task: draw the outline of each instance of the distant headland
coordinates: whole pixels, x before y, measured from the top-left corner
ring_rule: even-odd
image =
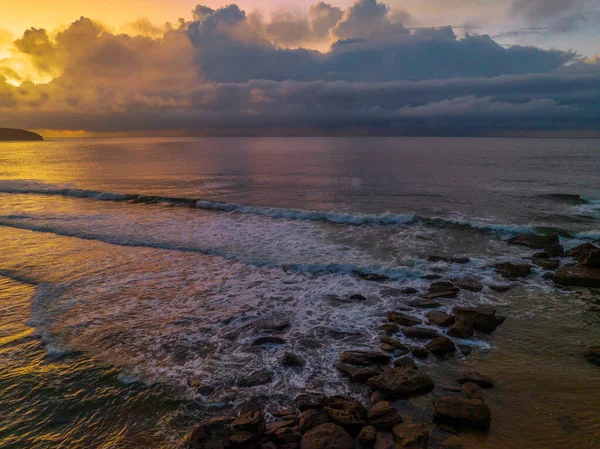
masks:
[[[0,128],[0,141],[39,141],[44,140],[42,136],[38,134],[33,132],[20,129],[4,128]]]

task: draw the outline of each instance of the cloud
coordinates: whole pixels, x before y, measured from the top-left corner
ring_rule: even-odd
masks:
[[[511,6],[510,12],[513,17],[522,18],[526,23],[543,26],[543,28],[523,30],[529,32],[526,34],[559,33],[571,32],[581,28],[591,26],[596,26],[600,24],[600,4],[595,0],[514,0]]]
[[[84,17],[56,33],[33,28],[14,41],[11,60],[25,61],[37,71],[52,74],[53,79],[35,85],[23,74],[7,72],[18,67],[0,63],[0,120],[8,126],[50,129],[81,129],[91,131],[124,131],[178,129],[213,129],[225,133],[256,132],[274,128],[310,132],[435,133],[472,134],[513,129],[556,130],[600,130],[596,118],[600,113],[600,66],[596,60],[582,60],[573,52],[517,46],[505,48],[488,36],[469,35],[459,39],[451,27],[417,29],[412,32],[393,19],[388,7],[373,0],[360,0],[344,11],[321,2],[312,6],[306,16],[275,15],[271,21],[243,12],[236,4],[216,9],[198,5],[189,19],[163,28],[160,33],[117,34]],[[283,46],[275,43],[338,38],[328,52]],[[20,86],[8,83],[18,75]]]

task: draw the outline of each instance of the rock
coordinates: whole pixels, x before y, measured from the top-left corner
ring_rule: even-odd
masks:
[[[410,347],[412,355],[417,358],[427,358],[429,353],[429,352],[425,347],[417,346],[412,346]]]
[[[301,433],[305,433],[310,430],[316,427],[329,421],[329,417],[325,414],[317,410],[313,409],[308,409],[301,413],[299,422],[299,426]]]
[[[425,308],[435,308],[440,307],[440,303],[434,300],[430,299],[420,299],[409,302],[409,306],[410,305],[414,307]]]
[[[274,336],[265,336],[267,337],[262,337],[258,338],[252,342],[251,346],[260,346],[268,344],[279,345],[285,344],[287,342],[282,338]]]
[[[343,373],[350,377],[351,380],[357,382],[365,382],[372,377],[381,373],[383,371],[378,365],[362,366],[353,365],[342,363],[336,364],[336,368]]]
[[[380,401],[370,408],[367,415],[367,420],[368,424],[374,426],[378,429],[391,430],[393,426],[402,422],[402,418],[392,404],[386,401]]]
[[[599,249],[598,247],[590,243],[585,243],[577,246],[567,251],[566,255],[574,259],[579,262],[583,262],[590,253]]]
[[[455,352],[456,348],[455,344],[448,337],[441,336],[426,344],[426,348],[431,352],[437,355],[443,355]]]
[[[293,417],[293,419],[296,419],[297,411],[295,407],[288,407],[290,408],[283,409],[276,411],[271,412],[271,414],[275,417],[286,419]]]
[[[393,431],[400,448],[407,449],[428,449],[429,433],[425,425],[420,423],[416,423],[414,424],[402,424],[394,426]]]
[[[356,444],[350,435],[340,426],[330,423],[322,424],[307,432],[303,436],[300,443],[300,449],[356,449]]]
[[[393,338],[384,336],[385,337],[381,337],[381,342],[393,347],[397,352],[399,356],[400,355],[408,354],[410,352],[410,348],[408,346]]]
[[[393,321],[398,324],[404,326],[411,326],[419,324],[423,321],[419,319],[411,316],[404,313],[397,312],[391,311],[393,312],[389,312],[387,316],[390,321]]]
[[[352,300],[359,301],[366,301],[367,299],[366,297],[360,294],[354,294],[350,296],[351,301]]]
[[[239,379],[237,383],[238,386],[247,388],[267,384],[272,381],[272,374],[270,371],[262,370],[253,373],[246,377]]]
[[[188,449],[196,449],[221,448],[229,447],[230,445],[231,424],[234,419],[233,417],[219,417],[206,420],[204,421],[194,428],[188,440],[187,445]]]
[[[554,281],[556,284],[566,286],[575,286],[593,288],[600,288],[600,269],[596,269],[578,265],[576,266],[566,267],[562,267],[556,271]]]
[[[509,244],[523,246],[533,249],[545,249],[548,247],[552,247],[556,246],[560,244],[560,240],[557,234],[546,235],[526,234],[521,234],[511,238],[506,242]]]
[[[390,356],[381,352],[377,352],[361,350],[349,350],[341,353],[340,358],[340,362],[348,364],[361,366],[382,365],[388,365],[391,360]]]
[[[418,293],[418,290],[415,288],[411,287],[407,287],[401,290],[401,293],[406,295],[410,295]]]
[[[475,383],[481,387],[486,389],[494,387],[494,383],[492,379],[488,376],[482,374],[476,371],[470,371],[461,374],[457,379],[458,382],[462,384],[469,382]]]
[[[550,259],[551,257],[551,256],[548,252],[544,251],[540,251],[542,252],[537,252],[532,255],[532,258],[535,259]]]
[[[402,357],[394,361],[394,366],[397,367],[405,367],[416,368],[417,366],[413,359],[407,356],[406,357]]]
[[[501,274],[506,277],[511,278],[526,277],[531,274],[531,266],[528,264],[516,264],[509,262],[502,263],[494,264],[494,268]]]
[[[420,277],[421,279],[430,280],[437,280],[442,278],[442,276],[437,274],[427,274]]]
[[[383,373],[369,379],[368,384],[373,388],[380,391],[393,398],[405,398],[413,395],[430,392],[434,387],[432,379],[425,374],[413,368],[401,367],[396,367],[385,371]]]
[[[474,328],[480,332],[489,333],[493,332],[498,326],[504,322],[506,318],[501,316],[496,316],[495,309],[488,307],[475,307],[471,308],[465,307],[454,307],[453,312],[457,317],[457,321],[464,320],[471,323]]]
[[[540,267],[545,270],[553,270],[559,267],[560,264],[558,259],[534,259],[534,264]]]
[[[600,346],[596,346],[592,347],[589,347],[583,354],[584,358],[589,362],[596,365],[600,366]]]
[[[265,419],[258,405],[252,401],[243,406],[239,413],[237,418],[231,423],[231,433],[230,440],[233,445],[237,445],[242,447],[246,447],[261,440],[265,430]]]
[[[425,316],[427,319],[429,324],[438,326],[443,327],[447,327],[452,325],[455,321],[455,317],[447,314],[441,311],[433,310],[426,313]]]
[[[319,393],[304,393],[296,397],[295,402],[298,409],[302,412],[306,410],[313,409],[320,409],[324,406],[327,399],[326,395]]]
[[[580,263],[584,266],[588,268],[600,268],[600,249],[596,249],[589,252],[585,259]]]
[[[278,422],[273,422],[266,425],[265,435],[265,439],[273,441],[279,444],[294,443],[299,443],[301,436],[300,428],[292,421],[276,421]]]
[[[380,392],[378,391],[374,391],[376,392],[371,393],[370,398],[370,402],[372,405],[378,403],[376,402],[384,401],[386,400],[385,396]]]
[[[552,257],[564,257],[565,254],[563,246],[559,244],[555,245],[546,247],[544,251]]]
[[[447,298],[455,298],[459,292],[459,288],[455,286],[452,282],[448,281],[439,281],[431,284],[428,292],[425,296],[426,299]]]
[[[458,288],[469,291],[474,292],[478,292],[483,290],[484,286],[478,279],[471,277],[464,277],[466,278],[454,279],[454,283]]]
[[[357,430],[367,424],[366,420],[367,412],[360,402],[348,396],[336,395],[328,398],[322,411],[327,414],[335,423],[352,430]]]
[[[396,349],[392,346],[386,343],[381,343],[379,347],[381,351],[386,352],[393,353]]]
[[[384,275],[372,273],[367,273],[356,271],[355,270],[355,275],[365,280],[372,281],[382,281],[389,280],[389,277]]]
[[[445,391],[452,392],[461,392],[462,390],[460,387],[451,385],[438,385],[439,388]]]
[[[366,426],[361,429],[358,437],[358,441],[362,444],[367,446],[371,446],[375,443],[376,437],[376,430],[374,426]]]
[[[434,329],[423,327],[417,326],[412,327],[408,327],[402,328],[402,332],[406,337],[420,339],[427,339],[439,337],[439,333]]]
[[[285,352],[282,358],[281,364],[285,366],[292,367],[302,367],[305,365],[305,361],[303,359],[296,355],[290,352]]]
[[[455,323],[448,329],[446,333],[450,336],[455,338],[466,339],[470,338],[474,332],[473,321],[469,319],[462,317],[457,317]]]
[[[472,347],[467,345],[462,344],[458,344],[457,347],[463,355],[469,355],[472,351]]]
[[[393,434],[385,432],[377,432],[376,437],[375,446],[374,444],[374,449],[396,449],[397,447]]]
[[[465,264],[470,262],[470,259],[467,257],[449,257],[434,255],[426,257],[428,258],[426,259],[431,262],[442,262],[460,264]]]
[[[382,325],[377,328],[379,330],[387,333],[390,334],[398,333],[400,331],[400,327],[396,324],[388,323]]]
[[[489,429],[491,420],[491,414],[489,409],[482,399],[471,399],[455,396],[450,397],[443,397],[436,401],[434,405],[434,421],[439,424],[448,424],[452,426],[458,426],[484,430]]]
[[[508,291],[512,288],[511,287],[510,285],[489,285],[488,287],[492,290],[496,292],[503,293]]]
[[[552,280],[552,282],[555,278],[555,273],[551,272],[547,271],[549,272],[545,272],[542,276],[542,278],[548,280]]]
[[[483,399],[483,391],[481,387],[475,383],[471,382],[467,382],[462,385],[462,390],[463,392],[468,398],[473,399]]]
[[[34,132],[16,128],[0,128],[0,141],[40,141],[44,140],[42,136]]]

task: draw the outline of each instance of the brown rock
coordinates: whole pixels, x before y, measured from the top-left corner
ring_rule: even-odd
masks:
[[[389,355],[379,352],[368,351],[360,350],[343,351],[340,357],[340,361],[343,363],[362,366],[379,365],[387,365],[391,361],[391,357]]]
[[[533,249],[545,249],[549,247],[553,247],[560,244],[560,240],[557,234],[546,235],[526,234],[521,234],[509,239],[507,242],[509,244],[523,246]]]
[[[531,275],[531,266],[528,264],[516,264],[509,262],[505,262],[503,263],[499,263],[493,266],[499,273],[506,277],[511,278],[525,277]]]
[[[429,354],[429,352],[425,347],[417,346],[412,346],[410,347],[412,355],[417,358],[427,358]]]
[[[393,434],[385,432],[377,432],[376,437],[375,446],[374,444],[374,449],[396,449],[397,447]]]
[[[589,347],[583,354],[584,358],[589,362],[596,365],[600,366],[600,346],[596,346],[592,347]]]
[[[454,284],[459,288],[465,290],[473,292],[478,292],[483,290],[484,286],[478,279],[471,277],[465,277],[467,278],[462,278],[454,280]]]
[[[292,367],[302,367],[305,365],[305,361],[297,355],[290,352],[285,352],[282,358],[281,364],[285,366]]]
[[[406,336],[410,338],[423,339],[428,339],[438,337],[439,333],[434,329],[423,327],[416,326],[412,327],[407,327],[402,329],[402,333]]]
[[[391,323],[387,323],[378,327],[378,330],[385,332],[389,334],[393,334],[398,332],[400,331],[400,327],[396,324]]]
[[[508,291],[512,288],[511,287],[510,285],[489,285],[488,287],[492,290],[496,292],[503,293]]]
[[[237,418],[231,423],[231,433],[230,440],[233,445],[239,445],[243,447],[257,442],[261,440],[265,431],[265,419],[257,403],[250,402],[243,406],[239,413]]]
[[[583,262],[588,255],[592,252],[598,250],[599,248],[591,243],[585,243],[577,246],[567,251],[566,254],[567,256],[571,257],[579,262]]]
[[[426,344],[426,348],[431,352],[437,355],[443,355],[455,352],[456,348],[455,344],[448,337],[441,336]]]
[[[600,269],[587,267],[579,265],[576,266],[562,267],[556,271],[554,281],[557,284],[565,286],[575,286],[593,288],[600,288]]]
[[[322,424],[328,423],[329,419],[327,415],[315,409],[309,409],[302,412],[300,416],[299,426],[301,433],[305,433],[310,430]]]
[[[558,259],[535,259],[533,263],[545,270],[553,270],[559,267],[560,263],[559,263]]]
[[[373,446],[376,440],[376,434],[377,432],[374,426],[366,426],[361,429],[358,438],[359,442],[364,445],[369,446]]]
[[[370,396],[370,401],[372,405],[378,403],[376,402],[384,401],[386,400],[385,396],[380,392],[378,391],[374,391]]]
[[[300,449],[356,449],[356,444],[350,435],[341,427],[331,423],[322,424],[304,434],[300,443]]]
[[[561,244],[556,244],[558,245],[549,246],[544,249],[544,251],[552,257],[564,257],[565,254],[564,249]]]
[[[393,426],[402,422],[402,418],[392,404],[386,401],[380,401],[370,408],[367,415],[367,420],[368,424],[376,427],[377,429],[390,430]]]
[[[462,317],[458,317],[453,325],[447,330],[447,335],[457,338],[464,339],[470,338],[474,332],[473,321],[469,319]]]
[[[471,371],[460,374],[457,379],[459,383],[463,384],[469,382],[475,383],[476,384],[483,388],[493,388],[494,384],[493,380],[488,376],[482,374],[476,371]]]
[[[401,290],[401,292],[402,294],[409,295],[418,293],[418,290],[415,288],[411,287],[407,287]]]
[[[425,374],[415,369],[404,367],[396,367],[385,371],[379,375],[369,379],[368,384],[373,388],[380,391],[389,396],[395,398],[403,398],[431,391],[434,387],[432,379]]]
[[[268,344],[275,345],[281,345],[286,343],[286,341],[282,338],[274,336],[265,336],[267,337],[262,337],[255,339],[251,345],[252,346],[260,346]]]
[[[413,326],[421,323],[422,321],[419,319],[411,316],[404,313],[392,311],[387,314],[389,320],[403,326]]]
[[[309,409],[319,409],[324,407],[327,397],[326,395],[319,393],[306,393],[298,395],[295,401],[297,408],[302,412]]]
[[[489,409],[483,400],[451,396],[453,397],[443,397],[436,401],[434,405],[434,421],[439,424],[448,424],[454,426],[459,426],[485,430],[489,428],[491,420],[491,414]]]
[[[590,268],[600,268],[600,249],[596,249],[589,252],[585,259],[580,263],[584,266]]]
[[[266,384],[271,382],[272,378],[272,375],[270,371],[260,370],[262,371],[257,371],[253,373],[248,376],[238,380],[238,386],[247,388]]]
[[[219,417],[204,421],[194,428],[188,440],[188,449],[197,449],[229,447],[230,445],[231,424],[234,419],[233,417]]]
[[[381,342],[389,345],[396,349],[399,353],[403,353],[399,355],[401,355],[409,353],[410,351],[409,347],[405,345],[399,341],[393,338],[389,337],[381,337]]]
[[[357,382],[366,382],[370,378],[381,373],[383,369],[376,365],[366,366],[352,365],[344,363],[336,363],[336,368],[343,373],[350,377],[351,380]]]
[[[424,296],[428,299],[445,298],[455,298],[459,292],[459,288],[455,286],[452,282],[448,281],[441,281],[430,284],[428,293]]]
[[[407,356],[406,357],[402,357],[394,361],[394,366],[397,367],[402,367],[417,368],[417,366],[413,359]]]
[[[493,332],[497,327],[505,321],[505,317],[497,316],[495,309],[488,307],[476,307],[472,308],[466,307],[454,307],[453,312],[457,317],[471,323],[474,328],[480,332],[489,333]]]
[[[427,449],[429,438],[429,433],[425,425],[420,423],[414,424],[402,424],[394,426],[393,431],[400,448],[407,449]]]
[[[468,398],[473,399],[482,399],[484,398],[483,393],[483,391],[481,387],[475,383],[471,382],[467,382],[462,385],[462,390],[463,392]]]
[[[441,311],[433,310],[426,313],[425,316],[427,319],[429,324],[438,326],[443,327],[447,327],[453,325],[456,318]]]
[[[420,299],[409,302],[409,306],[410,305],[414,307],[425,308],[431,309],[429,308],[435,308],[440,307],[440,303],[434,300],[430,299]]]
[[[348,396],[338,395],[328,398],[323,409],[324,412],[337,424],[350,429],[355,430],[366,425],[367,412],[360,402]]]

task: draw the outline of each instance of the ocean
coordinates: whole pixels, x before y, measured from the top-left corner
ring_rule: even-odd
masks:
[[[600,369],[582,358],[585,347],[600,344],[600,295],[590,290],[557,288],[538,266],[530,277],[507,282],[491,267],[495,262],[527,262],[533,251],[505,241],[520,233],[558,233],[565,248],[600,240],[600,139],[435,138],[134,138],[55,140],[0,144],[0,448],[101,448],[178,447],[200,419],[229,409],[257,396],[272,409],[284,406],[304,390],[351,394],[367,403],[368,389],[350,382],[335,369],[341,350],[377,348],[387,312],[405,306],[416,297],[401,293],[407,286],[424,293],[434,279],[476,278],[487,287],[477,292],[462,290],[457,298],[443,300],[442,307],[490,305],[508,319],[494,333],[456,341],[471,348],[471,354],[417,361],[438,385],[451,384],[460,370],[476,369],[492,376],[498,386],[485,394],[493,416],[489,433],[468,433],[459,437],[465,449],[510,448],[591,449],[600,447]],[[433,393],[398,404],[407,413],[431,421],[431,400],[444,394],[436,388]],[[287,350],[307,361],[303,369],[284,367],[279,360]],[[268,383],[249,387],[240,385],[250,374],[267,372]],[[282,337],[285,344],[251,346],[255,338],[271,335]],[[466,264],[427,260],[431,256],[469,257]],[[488,286],[509,283],[511,290],[500,294]],[[366,275],[380,275],[381,281],[365,280]],[[427,310],[412,310],[417,317]]]

